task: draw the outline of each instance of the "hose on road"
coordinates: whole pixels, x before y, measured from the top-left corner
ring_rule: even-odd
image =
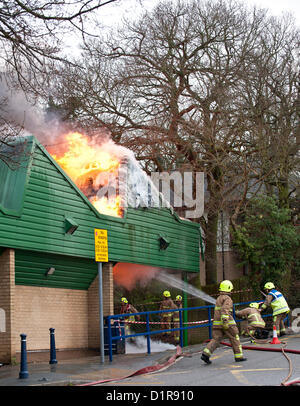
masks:
[[[118,381],[135,376],[155,372],[162,369],[167,367],[174,363],[178,358],[183,357],[191,357],[196,353],[183,353],[181,347],[177,346],[175,354],[168,359],[165,363],[152,366],[145,367],[138,370],[126,376],[118,378],[114,378],[96,381],[90,382],[82,384],[76,386],[88,386],[97,385],[110,382]],[[280,348],[278,348],[255,346],[242,345],[242,348],[248,350],[268,351],[275,352],[282,352],[284,356],[285,356],[289,363],[289,371],[288,375],[281,383],[282,386],[290,386],[295,384],[300,383],[300,378],[289,382],[287,382],[290,378],[292,374],[292,362],[286,353],[300,354],[299,350],[290,349],[286,349],[286,342],[284,346]],[[221,341],[220,344],[231,347],[231,344],[223,341]],[[269,341],[266,340],[259,340],[261,344]],[[211,340],[207,340],[204,342],[208,342]],[[255,341],[259,341],[256,338]]]
[[[176,353],[168,359],[165,363],[152,366],[145,367],[134,372],[126,376],[118,378],[114,378],[96,381],[78,385],[76,386],[89,386],[116,381],[122,380],[127,378],[157,371],[169,366],[170,365],[176,361],[176,359],[182,356],[185,356],[180,346],[177,346],[176,351]]]
[[[291,377],[293,368],[291,359],[286,355],[286,352],[297,354],[300,354],[300,350],[286,349],[286,347],[287,343],[282,342],[282,344],[285,344],[280,348],[264,347],[252,346],[242,345],[242,349],[253,350],[263,351],[278,352],[282,352],[282,353],[288,361],[289,365],[289,372],[287,376],[281,383],[282,386],[288,386],[292,385],[292,382],[288,383],[287,382],[290,377]],[[220,344],[231,347],[231,344],[222,341]],[[259,340],[255,339],[255,341],[259,341],[261,343],[266,343],[269,341],[265,340]],[[293,381],[293,384],[297,382],[298,381]]]

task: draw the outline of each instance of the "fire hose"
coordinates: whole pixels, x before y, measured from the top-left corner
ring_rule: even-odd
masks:
[[[148,373],[152,373],[167,367],[174,363],[177,359],[185,356],[188,357],[192,357],[195,353],[183,353],[181,347],[177,346],[175,354],[168,359],[165,363],[152,366],[145,367],[138,370],[130,374],[123,377],[107,379],[86,383],[77,386],[89,386],[98,385],[104,383],[119,381],[128,378]],[[289,363],[289,372],[287,376],[281,383],[282,386],[291,386],[300,383],[300,378],[294,379],[296,380],[288,381],[292,374],[292,362],[286,353],[300,354],[299,350],[290,349],[286,349],[286,343],[284,343],[284,346],[280,348],[263,347],[255,346],[242,345],[242,348],[248,350],[268,351],[275,352],[282,352],[284,356],[285,356]],[[220,344],[231,347],[231,344],[223,341]],[[258,340],[262,343],[264,341],[265,342],[268,340]],[[209,340],[204,341],[208,342]]]
[[[165,368],[175,362],[177,358],[181,357],[186,355],[182,353],[182,350],[180,346],[177,346],[176,351],[176,353],[171,357],[163,364],[159,364],[142,368],[126,376],[118,378],[114,378],[97,381],[87,383],[79,385],[77,386],[90,386],[105,383],[111,382],[118,381],[135,376],[141,375],[143,374],[155,372],[164,368]]]
[[[281,352],[287,360],[289,364],[289,372],[287,376],[281,383],[282,386],[289,386],[300,382],[300,377],[293,381],[287,382],[290,378],[292,374],[292,363],[291,359],[287,356],[287,352],[289,353],[300,354],[300,350],[286,349],[287,343],[283,342],[284,346],[280,348],[262,347],[255,346],[255,347],[244,345],[242,345],[242,348],[248,350],[268,351],[275,352]],[[265,344],[269,342],[268,340],[257,339],[250,334],[248,335],[256,342],[261,344]],[[191,322],[185,324],[200,324],[208,322],[208,320],[203,321]],[[133,323],[140,324],[144,324],[144,322],[127,321],[128,324]],[[231,344],[225,342],[221,342],[220,344],[231,347]],[[152,322],[152,324],[162,324],[159,322]],[[192,355],[180,353],[181,355],[188,356]],[[208,342],[209,340],[204,341]],[[141,372],[144,373],[146,372]]]
[[[136,376],[144,374],[149,373],[155,372],[169,366],[177,360],[177,358],[186,356],[187,358],[194,355],[190,353],[183,353],[181,347],[177,346],[175,354],[166,361],[166,363],[152,366],[145,367],[134,372],[126,376],[119,378],[114,378],[91,382],[79,385],[77,386],[90,386],[105,383],[117,381]],[[288,361],[289,365],[289,372],[287,376],[281,383],[282,386],[290,386],[295,384],[300,383],[300,377],[295,380],[287,382],[290,378],[292,374],[292,362],[290,358],[285,354],[287,353],[300,354],[300,350],[286,349],[287,343],[283,342],[284,346],[280,348],[263,347],[242,345],[242,348],[248,350],[268,351],[275,352],[281,352],[285,357]],[[255,342],[263,344],[270,342],[267,340],[261,340],[257,339],[250,334],[250,336]],[[129,321],[127,320],[124,322],[130,324],[144,324],[144,322]],[[200,324],[208,322],[208,320],[203,321],[189,322],[192,324]],[[220,344],[231,347],[232,345],[223,341]],[[152,324],[161,324],[161,322],[152,322]],[[120,319],[116,321],[120,323]],[[203,342],[207,342],[211,340],[207,340]]]
[[[281,352],[285,357],[288,361],[289,365],[289,372],[287,376],[281,383],[282,386],[289,386],[298,383],[300,383],[300,378],[297,378],[297,379],[293,381],[287,382],[290,378],[292,374],[292,362],[290,358],[285,354],[287,353],[300,354],[300,350],[288,349],[285,348],[287,344],[286,342],[282,342],[283,346],[280,348],[263,347],[253,346],[241,345],[242,349],[251,350],[265,351],[276,352]],[[259,343],[264,344],[270,342],[267,340],[259,340],[250,335],[250,337],[254,340]],[[233,346],[229,343],[223,341],[219,343],[226,346],[232,347]],[[207,340],[204,342],[208,342],[211,340]]]

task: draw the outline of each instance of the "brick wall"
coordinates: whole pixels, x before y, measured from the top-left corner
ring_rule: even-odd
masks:
[[[20,333],[27,333],[27,346],[28,350],[44,349],[49,349],[49,327],[55,328],[55,343],[57,349],[76,348],[99,348],[99,307],[98,284],[98,277],[96,277],[87,291],[49,288],[22,286],[16,286],[16,315],[15,330],[18,334],[17,341]],[[102,274],[103,278],[103,312],[104,316],[113,313],[113,284],[112,263],[103,264],[103,269]]]
[[[1,331],[2,324],[0,319],[0,362],[10,363],[20,350],[20,334],[24,332],[27,336],[27,350],[50,350],[50,339],[49,328],[55,328],[55,339],[56,349],[72,349],[99,348],[99,311],[98,276],[87,291],[81,290],[59,289],[53,288],[15,285],[14,250],[6,249],[0,257],[0,316],[5,311],[5,331]],[[113,272],[111,263],[103,264],[103,315],[113,314]]]
[[[13,337],[17,344],[20,340],[20,333],[27,333],[27,350],[41,350],[50,348],[50,339],[49,328],[55,328],[55,343],[57,349],[74,348],[88,348],[88,318],[87,314],[88,308],[88,291],[25,286],[17,286],[15,288],[15,335]]]
[[[98,290],[99,292],[98,275],[91,285],[88,291],[88,315],[89,319],[88,324],[88,334],[89,340],[88,344],[89,348],[99,348],[100,343],[99,324],[99,299]],[[102,276],[103,300],[103,316],[114,314],[113,297],[113,268],[112,263],[103,263]]]
[[[0,294],[0,304],[2,320],[1,326],[2,326],[2,331],[0,331],[0,362],[11,363],[11,355],[15,350],[12,338],[14,330],[14,282],[15,278],[14,271],[15,267],[14,264],[15,262],[14,249],[6,249],[0,257],[0,279],[1,283]],[[4,316],[5,320],[3,320]]]

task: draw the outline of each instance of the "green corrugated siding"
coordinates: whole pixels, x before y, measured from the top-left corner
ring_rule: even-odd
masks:
[[[37,142],[35,149],[28,182],[21,216],[17,217],[10,216],[0,211],[0,246],[72,257],[94,258],[94,228],[103,228],[108,230],[109,260],[116,262],[129,262],[194,272],[199,272],[199,227],[194,223],[180,220],[167,209],[128,209],[123,219],[100,215],[87,199],[57,165],[43,148]],[[73,235],[66,235],[64,230],[65,224],[65,217],[71,217],[80,226]],[[159,234],[164,234],[170,240],[170,245],[166,251],[160,251],[159,246]],[[20,268],[18,275],[18,281],[28,281],[25,268]]]
[[[97,275],[97,265],[93,260],[82,258],[76,258],[68,257],[52,254],[45,254],[20,250],[16,250],[15,259],[15,285],[22,285],[41,286],[74,289],[88,289],[91,283]],[[47,276],[45,275],[46,271],[50,267],[55,267],[55,272],[51,275]]]
[[[20,216],[22,212],[24,200],[24,196],[26,191],[26,185],[28,178],[28,173],[30,169],[30,165],[32,156],[32,151],[34,144],[33,140],[29,138],[21,144],[21,138],[14,148],[15,157],[10,166],[9,166],[4,162],[0,160],[0,211],[9,215]],[[11,147],[8,147],[11,151]]]

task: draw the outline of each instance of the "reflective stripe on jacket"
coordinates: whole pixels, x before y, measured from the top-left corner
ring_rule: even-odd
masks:
[[[224,292],[220,292],[220,294],[217,298],[216,303],[214,310],[214,316],[213,327],[216,328],[223,328],[224,325],[236,325],[236,323],[232,315],[233,305],[232,299],[231,298],[228,294]]]
[[[177,309],[177,306],[176,306],[171,298],[165,298],[161,303],[159,311],[160,310],[166,310]],[[161,313],[161,317],[164,318],[168,318],[172,317],[172,312],[164,312],[166,313]]]
[[[277,291],[276,289],[272,289],[268,294],[264,303],[262,307],[263,308],[265,309],[268,305],[270,305],[273,311],[273,316],[290,311],[289,307],[284,297],[281,292]]]
[[[128,303],[121,306],[120,314],[133,313],[137,313],[137,311],[134,307],[134,306]],[[125,319],[123,320],[130,321],[135,321],[135,316],[128,316],[123,318]]]
[[[265,323],[261,316],[260,312],[256,309],[254,308],[248,307],[244,309],[236,312],[236,316],[240,318],[247,318],[248,323],[253,327],[258,327],[263,328],[265,327]]]

